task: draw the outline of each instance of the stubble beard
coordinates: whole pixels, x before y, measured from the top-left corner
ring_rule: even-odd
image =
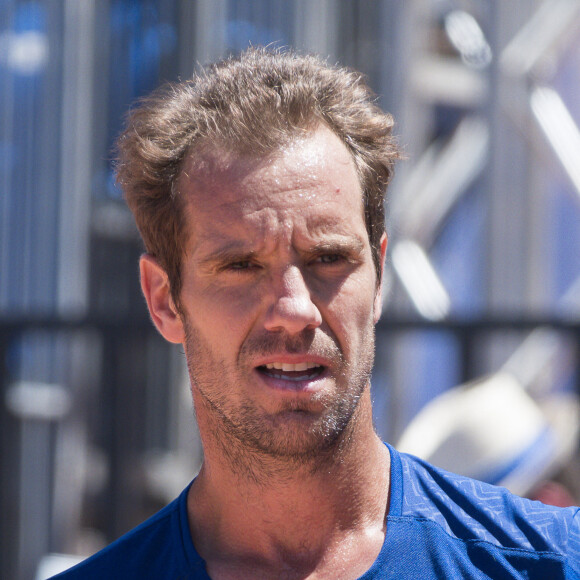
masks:
[[[219,447],[222,455],[234,470],[258,481],[260,473],[273,469],[290,473],[296,468],[308,467],[312,472],[323,468],[329,460],[335,461],[339,452],[347,446],[356,428],[361,397],[369,385],[374,356],[374,324],[370,324],[361,337],[360,351],[356,361],[347,362],[335,340],[320,331],[304,331],[298,338],[276,333],[246,341],[240,351],[236,365],[229,364],[212,351],[194,326],[188,320],[185,325],[186,337],[185,350],[194,399],[204,409],[195,409],[198,416],[203,411],[211,441]],[[292,400],[274,413],[267,413],[256,405],[249,397],[235,399],[237,380],[248,380],[246,376],[240,376],[240,371],[249,368],[242,363],[251,355],[285,352],[313,353],[331,361],[331,375],[336,389],[313,397],[312,402],[321,411],[313,412],[310,404]]]

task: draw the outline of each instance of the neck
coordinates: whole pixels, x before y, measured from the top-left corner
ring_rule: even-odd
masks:
[[[299,555],[316,559],[346,538],[352,538],[358,532],[369,535],[369,530],[383,535],[389,484],[389,453],[373,430],[370,395],[367,389],[349,426],[330,449],[326,449],[304,461],[265,457],[247,451],[234,461],[232,448],[225,457],[221,445],[206,443],[204,464],[190,492],[188,506],[193,539],[197,549],[207,561],[212,555],[234,547],[239,553],[273,561],[285,554],[294,562]],[[240,458],[245,467],[240,469]]]

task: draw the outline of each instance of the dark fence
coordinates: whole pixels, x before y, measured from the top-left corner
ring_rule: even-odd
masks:
[[[45,553],[68,551],[74,536],[73,524],[82,521],[83,525],[100,530],[106,539],[116,538],[144,517],[146,498],[140,493],[138,464],[143,451],[154,437],[163,438],[163,428],[150,422],[151,413],[146,407],[157,406],[161,416],[167,415],[161,387],[170,380],[169,345],[162,340],[148,320],[102,319],[64,320],[51,317],[0,320],[0,535],[0,578],[32,580],[39,560]],[[67,466],[66,478],[75,478],[75,466],[66,464],[78,460],[78,454],[62,458],[63,432],[69,438],[68,447],[79,443],[71,440],[76,430],[84,435],[84,443],[99,450],[107,476],[99,494],[91,499],[90,505],[75,493],[70,498],[59,496],[63,465]],[[63,504],[69,499],[84,512],[82,520],[71,516]],[[159,404],[147,400],[152,392],[161,394]],[[158,446],[163,446],[164,441],[153,441]]]

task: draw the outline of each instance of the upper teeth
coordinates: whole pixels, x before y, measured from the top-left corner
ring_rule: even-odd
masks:
[[[317,363],[309,362],[304,362],[295,364],[274,362],[275,363],[269,363],[264,366],[269,369],[275,369],[285,371],[303,371],[321,366]]]

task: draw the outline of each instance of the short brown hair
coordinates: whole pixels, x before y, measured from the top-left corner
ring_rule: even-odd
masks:
[[[341,139],[352,155],[362,188],[365,220],[378,281],[381,273],[380,254],[380,239],[384,231],[384,197],[398,156],[398,149],[392,136],[393,119],[375,104],[375,97],[360,73],[342,67],[330,66],[317,57],[300,55],[291,51],[251,48],[237,56],[210,65],[190,81],[168,84],[140,102],[128,115],[126,129],[118,140],[117,177],[149,253],[156,257],[169,276],[173,301],[180,307],[181,264],[187,238],[182,200],[176,185],[185,158],[202,143],[205,148],[218,145],[238,154],[262,155],[275,151],[294,136],[324,123]]]

